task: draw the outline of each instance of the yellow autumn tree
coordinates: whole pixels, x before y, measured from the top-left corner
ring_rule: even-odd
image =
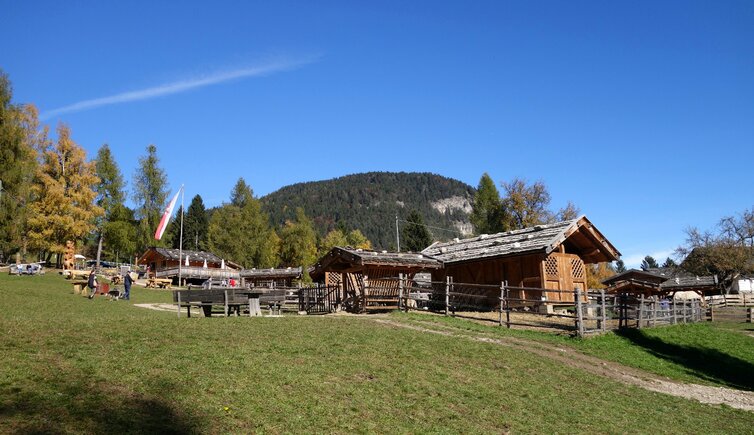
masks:
[[[589,289],[597,289],[606,288],[602,281],[615,275],[616,273],[614,269],[610,263],[602,262],[602,263],[594,264],[587,266],[587,284]]]
[[[40,160],[32,189],[34,200],[29,206],[28,234],[31,246],[45,252],[48,261],[54,253],[63,254],[66,240],[81,241],[94,229],[94,219],[103,214],[103,210],[94,203],[96,193],[94,188],[98,180],[93,162],[86,162],[86,152],[71,139],[70,130],[66,125],[60,124],[57,129],[58,138],[54,145],[46,145],[40,151]],[[60,264],[60,255],[55,263]]]

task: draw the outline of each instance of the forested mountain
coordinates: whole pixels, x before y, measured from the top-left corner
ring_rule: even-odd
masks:
[[[429,228],[435,239],[448,239],[471,232],[469,217],[474,188],[460,181],[430,173],[413,173],[371,172],[344,176],[330,180],[295,184],[284,187],[261,198],[263,205],[275,226],[282,224],[285,220],[294,218],[296,208],[300,206],[313,221],[320,235],[337,227],[361,230],[372,242],[375,249],[395,248],[395,216],[404,221],[412,210],[417,210],[428,226],[451,229],[456,231],[445,231]]]

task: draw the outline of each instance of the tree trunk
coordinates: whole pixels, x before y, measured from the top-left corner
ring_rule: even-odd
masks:
[[[98,245],[96,259],[96,268],[99,269],[103,242],[103,233],[104,232],[100,231],[98,239]]]

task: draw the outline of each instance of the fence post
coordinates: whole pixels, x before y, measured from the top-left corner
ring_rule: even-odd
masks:
[[[576,286],[575,291],[576,309],[577,313],[576,318],[576,322],[577,332],[579,337],[584,337],[583,311],[581,297],[581,289]]]
[[[177,293],[177,297],[178,305],[177,304],[178,309],[177,310],[177,315],[179,319],[180,317],[181,297],[181,294],[179,290]]]
[[[509,289],[507,284],[507,280],[504,281],[505,291],[505,302],[506,316],[506,320],[507,328],[509,329],[511,328],[510,315],[511,310],[509,297],[510,293],[510,289]]]
[[[671,320],[672,324],[677,324],[677,306],[675,297],[674,295],[672,302],[672,315]]]
[[[404,277],[403,273],[399,273],[399,293],[398,304],[398,308],[400,311],[403,306],[404,284]]]
[[[642,328],[642,324],[644,311],[644,295],[642,294],[639,301],[639,310],[637,324],[637,328],[640,329]]]
[[[500,294],[499,309],[499,326],[502,326],[503,322],[502,318],[503,314],[504,302],[504,296],[505,286],[504,282],[501,282]]]
[[[606,313],[606,296],[605,291],[604,289],[600,289],[601,301],[601,318],[599,327],[602,332],[603,330],[603,332],[607,330],[606,322],[607,318]]]
[[[748,323],[754,323],[754,308],[749,308],[748,311]]]
[[[226,289],[224,292],[224,311],[225,317],[228,317],[229,313],[228,300],[228,293]]]
[[[687,315],[687,311],[686,306],[688,301],[684,300],[683,307],[683,323],[686,324],[688,320]]]
[[[448,305],[450,305],[450,277],[446,275],[445,280],[445,314],[447,317],[448,313]]]
[[[652,306],[652,320],[651,324],[652,326],[656,326],[657,318],[658,312],[657,314],[658,296],[653,297]]]

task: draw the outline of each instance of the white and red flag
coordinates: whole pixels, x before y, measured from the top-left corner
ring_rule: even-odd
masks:
[[[173,210],[178,199],[179,195],[183,189],[183,185],[181,187],[172,199],[167,206],[154,235],[155,240],[161,240],[162,237],[171,216],[172,216]]]

